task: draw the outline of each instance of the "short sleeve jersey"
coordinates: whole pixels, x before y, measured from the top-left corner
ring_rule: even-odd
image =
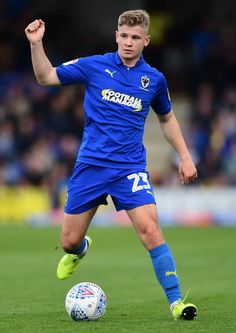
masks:
[[[58,77],[62,85],[77,84],[84,84],[86,88],[84,102],[85,123],[83,137],[77,157],[77,161],[95,165],[126,169],[146,167],[146,150],[143,144],[143,137],[145,121],[148,113],[151,106],[158,115],[164,115],[171,111],[171,104],[165,78],[163,74],[146,63],[142,56],[134,67],[128,67],[123,64],[117,52],[98,55],[81,58],[62,64],[56,68]]]

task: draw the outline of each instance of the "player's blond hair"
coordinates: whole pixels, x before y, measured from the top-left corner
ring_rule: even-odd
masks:
[[[150,17],[148,13],[145,10],[139,9],[135,10],[132,10],[126,11],[121,14],[118,19],[118,28],[121,26],[125,25],[132,26],[140,25],[141,27],[145,29],[146,33],[148,33],[150,22]]]

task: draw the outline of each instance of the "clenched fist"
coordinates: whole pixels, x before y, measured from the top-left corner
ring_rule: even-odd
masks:
[[[44,35],[45,29],[45,24],[43,20],[39,19],[36,20],[32,22],[26,27],[25,32],[28,39],[31,44],[35,44],[41,41]]]

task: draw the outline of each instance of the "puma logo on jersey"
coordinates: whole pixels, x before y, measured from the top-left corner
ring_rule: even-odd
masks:
[[[113,79],[113,75],[117,72],[116,71],[112,72],[108,69],[105,69],[106,74],[107,72]]]

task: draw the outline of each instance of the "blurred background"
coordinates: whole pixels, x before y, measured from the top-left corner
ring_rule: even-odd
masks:
[[[117,17],[125,10],[142,8],[147,10],[151,17],[150,33],[152,37],[151,45],[144,51],[146,61],[164,73],[168,82],[173,108],[182,128],[187,144],[198,169],[199,179],[194,185],[181,187],[178,176],[178,158],[167,142],[163,138],[155,115],[151,110],[146,123],[145,143],[147,150],[148,168],[155,190],[161,225],[225,225],[236,226],[236,88],[235,82],[236,62],[236,7],[233,0],[184,1],[116,0],[57,1],[1,0],[0,5],[0,223],[28,223],[34,225],[60,224],[62,215],[68,179],[72,169],[81,140],[83,131],[83,98],[84,88],[79,86],[52,88],[43,88],[37,84],[32,69],[29,44],[24,33],[25,27],[35,18],[42,18],[46,24],[44,43],[46,53],[54,66],[78,57],[116,51],[114,35],[117,25]],[[96,225],[128,224],[129,222],[124,212],[116,213],[112,204],[107,207],[101,207],[94,221]]]

